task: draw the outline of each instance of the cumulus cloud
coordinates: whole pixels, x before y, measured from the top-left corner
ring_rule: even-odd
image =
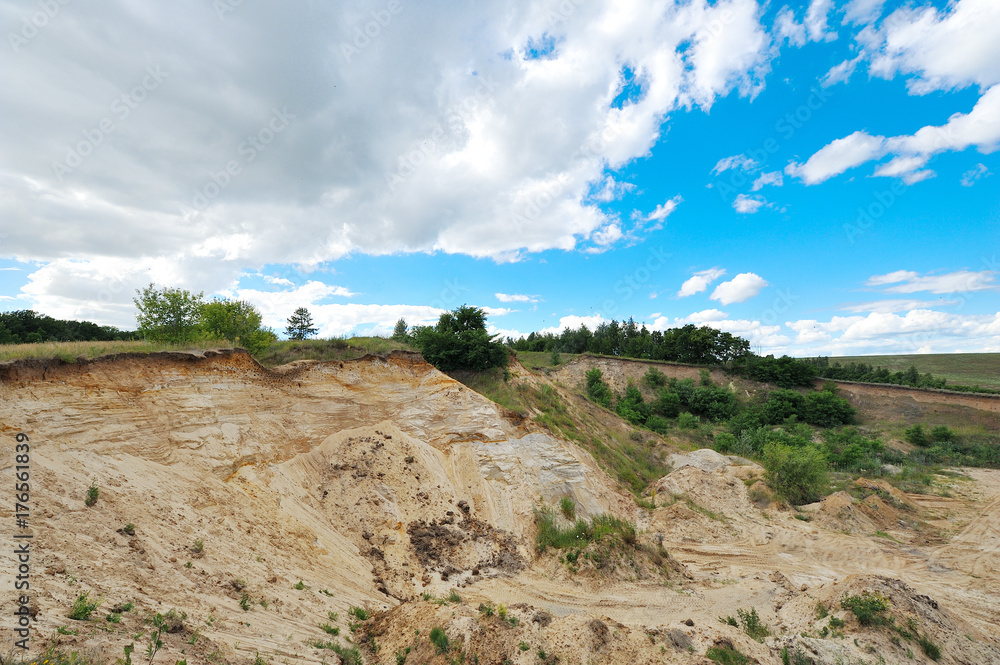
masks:
[[[898,73],[918,75],[907,80],[908,87],[917,94],[976,85],[985,88],[1000,83],[1000,41],[996,36],[996,27],[1000,22],[1000,4],[992,0],[957,0],[940,9],[929,5],[918,7],[910,5],[899,8],[883,20],[880,29],[863,33],[864,43],[872,74],[889,79]]]
[[[762,197],[758,196],[751,196],[743,194],[739,194],[734,201],[733,208],[738,212],[742,214],[751,214],[755,213],[768,202]]]
[[[561,317],[557,326],[543,328],[538,332],[545,333],[550,333],[558,335],[564,330],[568,328],[574,330],[579,329],[581,325],[586,326],[588,329],[593,330],[603,323],[609,323],[610,319],[606,319],[600,314],[587,316],[569,315]]]
[[[962,300],[947,300],[942,298],[937,300],[893,299],[843,304],[838,308],[841,310],[856,313],[872,312],[881,313],[890,313],[903,312],[914,309],[924,309],[933,307],[948,306],[960,304]]]
[[[804,23],[810,40],[815,41],[825,40],[826,41],[831,41],[837,38],[837,33],[834,31],[827,32],[828,20],[828,16],[834,7],[833,0],[812,0],[807,11]]]
[[[697,272],[691,277],[683,283],[676,297],[687,297],[705,291],[710,284],[725,274],[726,270],[718,267],[714,267],[710,269]]]
[[[711,294],[710,299],[719,301],[722,305],[743,302],[759,294],[762,289],[770,284],[756,273],[739,273],[731,280],[719,284]]]
[[[786,41],[793,46],[801,46],[805,44],[807,40],[806,35],[806,29],[803,24],[796,22],[794,12],[786,6],[779,11],[776,17],[773,29],[774,35],[782,42]]]
[[[117,0],[85,13],[65,11],[13,56],[17,64],[0,67],[0,99],[6,112],[0,134],[0,218],[5,220],[4,254],[46,264],[75,257],[90,289],[109,261],[130,260],[142,265],[175,264],[170,284],[195,284],[211,292],[229,288],[241,273],[276,264],[319,265],[353,253],[446,252],[506,261],[549,249],[607,249],[627,236],[598,203],[628,191],[630,186],[608,180],[609,172],[648,154],[660,137],[665,116],[680,108],[709,108],[720,95],[756,95],[773,54],[755,0],[654,2],[624,10],[613,0],[575,5],[571,20],[554,20],[549,6],[523,0],[504,6],[488,3],[404,9],[383,26],[371,23],[376,5],[343,4],[321,11],[310,2],[291,6],[243,3],[220,22],[211,3],[188,0],[135,12]],[[60,299],[65,310],[80,289],[36,274],[30,296],[36,304]],[[623,105],[613,103],[623,83],[622,63],[628,63],[642,89]],[[117,294],[108,302],[92,301],[87,307],[113,318],[130,305],[128,295]],[[0,13],[15,24],[24,7],[0,0]],[[553,46],[541,59],[525,56],[547,35]]]

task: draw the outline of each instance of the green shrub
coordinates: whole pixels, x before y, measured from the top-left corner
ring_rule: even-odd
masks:
[[[694,414],[703,416],[709,420],[715,422],[728,419],[736,412],[737,406],[735,395],[725,387],[706,386],[694,389],[690,401],[690,410]]]
[[[433,627],[429,636],[430,641],[435,647],[438,653],[442,654],[446,653],[449,649],[450,644],[449,639],[443,628],[439,627]]]
[[[649,367],[642,380],[643,384],[647,387],[653,389],[666,385],[667,381],[666,375],[654,367]]]
[[[765,402],[760,410],[760,419],[764,424],[779,425],[792,416],[799,416],[803,413],[804,397],[796,391],[788,389],[778,389],[769,393]]]
[[[931,439],[935,442],[946,442],[944,443],[955,441],[957,438],[956,434],[945,425],[940,425],[933,428],[930,435]]]
[[[585,373],[588,399],[606,408],[611,408],[612,404],[613,393],[608,385],[603,379],[603,374],[599,368],[593,368]]]
[[[486,313],[480,308],[463,305],[453,311],[442,313],[436,326],[424,326],[415,328],[414,341],[426,360],[442,371],[463,370],[480,371],[496,367],[506,367],[509,358],[507,348],[486,331]]]
[[[664,434],[668,432],[670,425],[669,421],[658,415],[652,414],[645,420],[645,427],[650,430],[659,434]]]
[[[731,453],[737,442],[736,438],[733,434],[726,432],[721,432],[715,435],[714,444],[714,448],[718,453],[727,454]]]
[[[135,525],[131,523],[127,523],[122,529],[125,534],[129,536],[135,536]]]
[[[771,634],[767,626],[762,623],[755,608],[751,608],[750,612],[739,608],[737,612],[743,632],[756,641],[763,642],[765,638]]]
[[[325,632],[332,636],[338,636],[341,628],[332,626],[329,624],[325,623],[320,625],[321,629]]]
[[[91,507],[96,504],[99,497],[99,489],[93,482],[90,487],[87,489],[85,501],[85,506]]]
[[[827,462],[823,453],[813,446],[797,448],[777,443],[769,443],[764,447],[762,463],[765,469],[765,481],[777,495],[795,506],[818,500],[823,494],[828,484]]]
[[[355,606],[350,606],[348,613],[360,621],[367,621],[370,617],[370,612],[363,608]]]
[[[932,442],[921,424],[917,424],[907,429],[906,428],[904,435],[906,440],[910,443],[917,446],[924,447],[929,446]]]
[[[718,646],[709,647],[705,654],[708,659],[721,665],[753,665],[755,661],[741,652],[731,645],[716,645]]]
[[[101,602],[100,600],[89,600],[90,590],[79,595],[72,605],[69,615],[69,619],[84,621],[89,620],[92,614],[99,606]]]
[[[696,429],[700,424],[700,420],[697,416],[690,413],[685,412],[678,415],[678,426],[682,429]]]
[[[559,502],[559,506],[562,513],[566,519],[571,521],[575,519],[575,502],[569,497],[562,497]]]
[[[573,526],[563,527],[556,524],[555,516],[551,508],[544,507],[534,511],[537,529],[536,548],[539,553],[550,547],[554,549],[582,548],[592,542],[599,542],[608,537],[619,538],[624,545],[632,546],[636,544],[638,535],[634,524],[607,514],[601,514],[593,517],[589,523],[583,519],[577,519]]]
[[[804,399],[801,416],[804,421],[813,425],[826,428],[853,423],[856,411],[847,400],[828,390],[823,390],[807,394]]]
[[[934,643],[930,639],[927,635],[918,635],[917,640],[925,654],[934,661],[938,661],[941,656],[941,649]]]
[[[196,554],[202,553],[204,549],[204,543],[203,539],[195,539],[191,547],[190,546],[190,551]]]
[[[665,388],[661,388],[658,393],[658,397],[651,405],[653,413],[666,418],[675,418],[680,414],[681,408],[681,403],[679,394]]]
[[[886,597],[876,592],[864,591],[861,595],[845,596],[841,602],[842,609],[851,611],[855,616],[860,624],[865,626],[872,625],[881,625],[887,621],[884,615],[890,608],[890,602]]]

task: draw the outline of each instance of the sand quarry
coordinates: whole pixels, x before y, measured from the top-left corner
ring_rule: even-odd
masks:
[[[1,476],[13,482],[15,436],[25,432],[31,443],[30,529],[16,530],[11,498],[2,503],[3,538],[11,546],[15,532],[31,534],[31,654],[39,653],[54,635],[66,649],[90,652],[112,664],[129,642],[144,651],[152,612],[184,617],[172,626],[153,662],[338,663],[341,657],[316,641],[358,647],[364,663],[546,663],[707,663],[706,650],[733,646],[760,664],[782,663],[781,648],[812,664],[933,663],[920,646],[886,627],[863,627],[839,604],[844,595],[876,591],[889,599],[894,620],[939,646],[941,663],[1000,664],[1000,471],[966,469],[938,494],[905,494],[875,479],[864,501],[842,491],[798,511],[763,501],[754,489],[763,471],[753,463],[706,450],[682,452],[665,448],[673,470],[654,484],[653,509],[642,508],[579,447],[533,421],[507,411],[408,353],[328,363],[302,361],[270,371],[259,366],[243,351],[123,356],[76,363],[26,361],[0,366]],[[556,553],[536,553],[534,509],[572,497],[579,518],[605,513],[636,522],[643,551],[665,550],[668,556],[619,562],[607,569],[570,565]],[[15,557],[3,547],[2,654],[13,646]],[[754,608],[772,633],[760,643],[719,619]],[[84,591],[102,602],[88,622],[68,619],[74,600]],[[427,639],[434,627],[443,627],[453,648],[444,655]],[[550,384],[570,401],[574,368]],[[362,623],[348,613],[353,605],[373,615]],[[84,505],[91,484],[101,491],[93,507]],[[116,624],[106,616],[132,602]],[[831,615],[846,625],[830,632]],[[444,600],[454,589],[462,601]]]

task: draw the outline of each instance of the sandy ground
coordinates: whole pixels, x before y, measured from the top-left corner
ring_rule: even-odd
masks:
[[[62,626],[67,647],[101,651],[112,662],[132,640],[144,649],[145,617],[172,609],[187,614],[182,628],[166,636],[160,662],[252,662],[258,652],[269,662],[337,662],[331,651],[313,646],[316,640],[361,644],[366,662],[390,663],[410,648],[409,662],[449,662],[426,641],[431,628],[438,625],[481,662],[647,663],[704,663],[706,648],[729,643],[762,663],[780,663],[781,647],[798,648],[815,663],[930,663],[919,647],[886,629],[861,628],[839,605],[842,596],[872,589],[890,598],[897,622],[909,620],[942,649],[941,663],[1000,663],[1000,471],[972,470],[950,481],[949,496],[879,493],[860,501],[841,493],[797,512],[764,502],[753,488],[760,468],[707,451],[673,457],[673,471],[656,484],[656,510],[642,510],[579,448],[503,410],[409,354],[322,364],[303,362],[267,373],[241,353],[194,357],[172,354],[68,366],[27,365],[3,370],[0,385],[1,475],[13,474],[13,436],[24,431],[31,439],[32,643],[36,651]],[[533,507],[572,496],[582,517],[606,512],[638,522],[643,543],[660,542],[678,564],[663,577],[572,570],[554,554],[535,555]],[[760,644],[718,619],[754,607],[774,635]],[[87,589],[103,603],[87,623],[66,617],[75,598]],[[829,619],[816,619],[817,602],[848,622],[845,636],[820,636]],[[351,635],[348,608],[357,605],[378,613]],[[505,604],[514,622],[476,611],[480,603]],[[105,619],[115,604],[136,603],[118,624]],[[12,617],[16,599],[9,592],[0,596],[1,615]],[[3,538],[13,543],[13,513],[5,504]],[[94,507],[84,506],[85,491],[93,481],[101,490]],[[8,552],[0,576],[12,579],[16,562]],[[436,604],[454,588],[464,602]]]

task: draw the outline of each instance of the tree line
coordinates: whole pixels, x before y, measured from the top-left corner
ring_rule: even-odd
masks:
[[[134,332],[124,331],[112,326],[103,326],[87,321],[63,320],[39,314],[31,309],[0,313],[0,344],[18,344],[52,342],[132,340],[136,338]]]

